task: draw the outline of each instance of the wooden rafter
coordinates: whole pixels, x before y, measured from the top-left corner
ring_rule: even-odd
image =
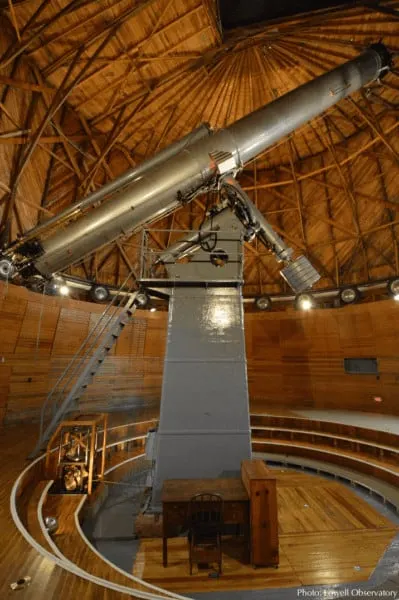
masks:
[[[19,44],[15,46],[11,46],[0,59],[0,68],[7,66],[23,53],[24,53],[31,44],[38,40],[43,33],[49,28],[53,26],[58,21],[67,14],[71,14],[73,11],[83,7],[86,2],[81,3],[81,0],[73,0],[52,17],[44,21],[40,26],[35,28],[36,29],[31,37],[25,40],[24,37],[25,32],[30,31],[40,15],[48,5],[48,0],[43,0],[21,31],[21,40]],[[90,0],[91,3],[96,0]]]
[[[108,43],[116,33],[117,30],[128,20],[152,4],[156,0],[140,0],[134,7],[130,7],[109,23],[95,31],[86,38],[83,46],[79,43],[74,46],[64,54],[60,56],[43,71],[44,78],[46,78],[74,58],[75,54],[82,50],[87,51],[90,47],[98,42],[105,34],[107,42],[102,41],[101,46],[101,52],[105,48]],[[94,63],[97,57],[100,53],[95,51],[95,56],[89,58],[90,66]],[[76,84],[77,86],[83,79],[83,77]],[[85,74],[88,70],[86,65]]]
[[[373,112],[370,104],[367,98],[364,94],[363,97],[368,107],[368,111],[364,110],[353,98],[349,98],[348,100],[352,105],[374,132],[381,141],[388,149],[395,158],[399,164],[399,153],[395,149],[382,130]]]
[[[348,155],[346,158],[338,162],[341,167],[358,157],[360,155],[366,150],[377,143],[382,141],[378,138],[374,138],[362,146],[357,150]],[[337,164],[333,163],[299,176],[297,180],[302,181],[324,172],[337,168]],[[279,187],[292,184],[294,179],[288,179],[290,180],[285,180],[274,183],[262,184],[258,185],[258,189],[265,189],[275,187]],[[388,127],[384,134],[387,135],[392,134],[399,126],[399,122],[397,122]],[[254,187],[245,187],[246,190],[250,190]]]
[[[10,176],[9,187],[10,191],[8,195],[0,224],[0,233],[5,229],[10,230],[9,225],[10,225],[13,212],[18,210],[15,205],[17,194],[19,178],[24,159],[24,150],[23,146],[20,146],[15,154],[13,164],[12,171]],[[38,94],[34,92],[31,99],[26,115],[25,121],[23,125],[23,129],[30,129],[37,105],[38,101]],[[20,233],[24,233],[21,228],[22,223],[19,217],[19,225]]]
[[[356,229],[356,233],[359,238],[362,252],[364,266],[365,276],[368,281],[370,278],[367,251],[367,247],[361,233],[357,203],[354,194],[352,182],[347,180],[343,171],[343,169],[338,160],[332,140],[331,133],[329,126],[329,121],[326,120],[326,139],[331,155],[336,166],[352,212],[353,220]]]

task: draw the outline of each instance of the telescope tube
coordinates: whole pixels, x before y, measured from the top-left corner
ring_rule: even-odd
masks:
[[[215,184],[221,172],[214,157],[223,155],[231,157],[230,172],[235,173],[245,164],[279,140],[366,84],[382,76],[390,67],[391,57],[383,44],[375,44],[358,57],[311,81],[239,120],[228,127],[193,143],[148,169],[144,168],[141,175],[137,177],[112,200],[108,201],[41,242],[42,256],[33,259],[33,265],[41,274],[48,277],[76,262],[86,255],[122,236],[132,233],[136,229],[164,216],[185,202],[191,201],[195,195]]]

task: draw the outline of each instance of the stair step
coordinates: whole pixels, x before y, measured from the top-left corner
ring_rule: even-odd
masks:
[[[93,343],[95,347],[93,354],[87,359],[82,360],[80,366],[81,372],[76,381],[86,383],[80,383],[77,389],[74,385],[60,404],[60,409],[57,405],[53,413],[54,417],[56,410],[60,410],[61,416],[57,417],[58,423],[66,413],[79,407],[79,401],[82,395],[90,384],[104,360],[117,341],[126,326],[130,321],[136,309],[135,298],[135,294],[128,297],[127,301],[121,312],[116,318],[112,317],[107,323],[102,331],[105,332],[105,341]],[[47,432],[46,441],[51,437],[51,433]],[[51,427],[54,431],[55,424],[51,422]]]

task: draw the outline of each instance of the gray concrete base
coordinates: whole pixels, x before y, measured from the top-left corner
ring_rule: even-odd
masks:
[[[167,479],[206,478],[218,478],[224,470],[240,470],[241,460],[250,458],[251,448],[247,376],[241,288],[211,287],[213,288],[179,287],[173,289],[170,301],[168,333],[156,454],[153,501],[154,506],[159,505],[163,482]],[[212,266],[214,277],[220,272]]]

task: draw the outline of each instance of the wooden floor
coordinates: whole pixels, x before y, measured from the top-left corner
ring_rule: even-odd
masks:
[[[20,472],[28,465],[27,456],[37,442],[38,425],[24,425],[0,428],[0,529],[1,533],[0,556],[0,600],[18,597],[19,600],[75,600],[81,598],[88,600],[120,600],[121,593],[109,590],[101,586],[87,581],[57,566],[50,560],[43,557],[25,541],[15,526],[9,510],[9,502],[11,489]],[[22,518],[29,531],[45,548],[49,549],[40,529],[36,514],[37,502],[43,488],[42,481],[27,494],[24,503]],[[31,583],[23,589],[14,592],[9,585],[24,576],[31,576]],[[132,592],[131,599],[136,596]],[[89,549],[85,547],[85,552]]]
[[[14,525],[9,510],[9,497],[13,483],[26,464],[25,458],[34,445],[39,427],[26,425],[22,430],[16,426],[0,429],[0,447],[1,455],[0,478],[0,529],[1,533],[0,556],[1,573],[0,582],[0,599],[15,597],[16,592],[22,600],[38,599],[43,597],[43,589],[50,591],[47,597],[52,598],[50,581],[55,575],[54,582],[57,578],[56,571],[61,574],[62,570],[57,568],[48,560],[41,557],[22,537]],[[10,589],[10,584],[18,579],[27,575],[32,576],[32,582],[26,589],[15,592]]]
[[[168,541],[169,567],[162,568],[162,539],[142,540],[133,570],[134,574],[166,589],[180,593],[287,587],[308,585],[346,583],[367,580],[387,547],[398,532],[398,528],[390,521],[340,483],[302,473],[276,470],[278,478],[279,529],[280,533],[280,568],[253,568],[243,562],[243,548],[241,543],[234,538],[224,540],[223,575],[217,579],[208,577],[211,569],[195,570],[193,576],[189,576],[187,543],[185,538],[174,538]]]
[[[365,580],[397,531],[393,525],[339,484],[303,475],[285,472],[279,475],[279,489],[281,540],[281,565],[278,570],[268,569],[254,570],[240,562],[240,546],[225,547],[224,574],[219,580],[209,579],[207,571],[192,577],[188,575],[187,552],[184,539],[171,540],[169,555],[171,566],[164,570],[161,564],[161,546],[159,540],[151,540],[142,544],[134,573],[156,584],[177,591],[205,591],[231,589],[247,589],[249,580],[253,587],[259,588],[345,581]],[[24,540],[15,527],[9,512],[9,497],[12,485],[22,469],[26,466],[26,457],[36,441],[37,426],[24,425],[0,429],[0,530],[2,534],[0,549],[0,600],[17,597],[21,600],[57,599],[74,600],[81,597],[87,600],[117,600],[121,595],[90,583],[58,567],[51,561],[41,556]],[[38,486],[26,500],[26,520],[28,528],[44,546],[36,516],[36,504],[42,488]],[[9,584],[26,575],[32,578],[31,585],[15,593]],[[151,569],[148,561],[154,561]],[[354,569],[358,564],[360,571]]]
[[[118,572],[109,564],[95,553],[94,553],[75,525],[75,514],[82,499],[82,495],[49,495],[43,507],[43,516],[56,516],[59,524],[57,531],[52,537],[53,541],[64,556],[83,570],[88,573],[114,583],[122,585],[137,590],[148,592],[148,588],[136,583],[126,575]],[[107,599],[121,597],[117,592],[108,591]],[[126,530],[129,531],[129,526],[133,534],[133,518],[130,524],[126,523]],[[163,596],[162,591],[158,595]]]

